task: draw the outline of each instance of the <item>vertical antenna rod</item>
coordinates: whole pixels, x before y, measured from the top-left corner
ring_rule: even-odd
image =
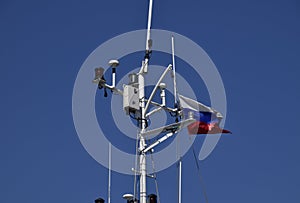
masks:
[[[110,201],[111,197],[111,144],[109,141],[109,168],[108,183],[108,203],[110,203],[111,199]]]
[[[149,0],[148,20],[147,29],[146,46],[146,48],[144,60],[140,73],[147,73],[148,69],[148,63],[150,58],[151,52],[152,43],[151,36],[151,28],[152,16],[153,0]]]
[[[174,36],[172,36],[172,59],[173,71],[172,78],[173,76],[174,92],[174,100],[175,108],[179,107],[178,106],[177,101],[177,91],[176,76],[175,59],[175,49]],[[181,195],[182,191],[182,163],[180,151],[180,144],[179,146],[180,139],[181,138],[177,137],[178,141],[178,152],[177,152],[179,155],[179,166],[178,164],[179,169],[178,169],[179,171],[178,176],[179,174],[178,181],[178,203],[181,203],[181,199],[182,199]]]
[[[182,184],[182,162],[180,157],[179,164],[179,183],[178,187],[179,185],[178,192],[178,203],[181,203],[181,199],[182,187],[181,188]]]
[[[175,49],[174,40],[174,36],[172,36],[172,61],[173,69],[173,73],[172,77],[173,75],[174,91],[174,104],[176,105],[175,108],[177,105],[177,91],[176,76],[175,60]]]
[[[151,32],[150,34],[151,28],[152,14],[153,0],[149,0],[149,4],[148,17],[147,33],[146,47],[146,51],[149,51],[151,48],[151,43],[149,43],[151,39],[150,36]]]

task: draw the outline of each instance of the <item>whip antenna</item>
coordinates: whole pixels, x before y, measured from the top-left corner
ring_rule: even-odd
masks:
[[[174,40],[174,36],[172,36],[172,61],[173,70],[172,74],[174,87],[174,100],[175,108],[177,108],[177,91],[176,76],[175,58],[175,49]]]

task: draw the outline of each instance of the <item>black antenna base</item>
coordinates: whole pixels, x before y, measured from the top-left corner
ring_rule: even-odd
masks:
[[[152,52],[152,50],[146,50],[144,59],[148,59],[149,60],[151,56]]]

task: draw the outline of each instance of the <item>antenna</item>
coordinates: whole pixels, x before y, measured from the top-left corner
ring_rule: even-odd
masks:
[[[148,17],[147,33],[146,49],[146,51],[149,51],[151,49],[152,43],[150,36],[151,32],[150,34],[151,28],[152,14],[153,0],[149,0],[149,4]]]
[[[109,142],[109,168],[108,183],[108,203],[112,202],[111,201],[111,142]]]
[[[178,186],[178,203],[181,203],[181,199],[182,187],[182,161],[180,156],[179,165],[179,175],[178,179],[179,177]]]
[[[127,200],[127,203],[134,203],[137,201],[133,198],[135,197],[131,194],[125,194],[122,196],[124,197],[122,198]]]
[[[175,108],[178,108],[177,97],[177,91],[176,76],[175,59],[175,48],[174,37],[173,35],[171,39],[172,45],[172,55],[173,71],[172,78],[173,76],[174,92],[174,100]],[[178,180],[178,203],[181,203],[181,199],[182,199],[181,195],[182,191],[182,161],[180,153],[180,147],[179,145],[180,139],[181,138],[177,137],[178,149],[179,156],[178,175],[179,175]],[[176,122],[178,122],[178,118],[177,117],[178,111],[176,111]]]
[[[152,46],[151,31],[152,14],[153,6],[153,0],[149,0],[148,20],[147,29],[146,46],[144,61],[143,60],[142,67],[140,73],[147,73],[148,71],[148,63],[151,56],[152,50],[151,51]]]
[[[172,60],[173,70],[172,74],[174,87],[174,108],[176,109],[178,108],[177,97],[177,92],[176,75],[175,57],[175,45],[174,38],[173,34],[171,38],[172,50]],[[182,161],[180,153],[180,147],[179,145],[180,139],[181,138],[177,137],[177,142],[178,144],[177,148],[179,156],[178,169],[178,203],[181,203],[181,199],[182,199],[181,195],[182,191]],[[178,117],[177,119],[178,113],[178,111],[176,111],[176,122],[178,122]]]
[[[110,89],[113,92],[120,94],[122,94],[123,93],[119,90],[115,88],[116,69],[116,68],[119,64],[119,61],[117,60],[110,60],[109,62],[109,66],[112,67],[112,85],[110,85],[106,84],[106,81],[104,77],[104,72],[105,72],[104,68],[100,67],[99,68],[95,68],[95,76],[92,82],[98,84],[98,88],[100,89],[104,89],[104,97],[107,97],[107,93],[106,89]]]
[[[115,87],[116,71],[116,67],[119,65],[119,61],[117,60],[110,60],[109,63],[110,67],[112,67],[112,87]]]
[[[174,40],[174,36],[172,36],[172,61],[173,71],[172,78],[173,76],[174,92],[174,98],[175,108],[177,108],[177,90],[176,77],[176,73],[175,58],[175,49]]]

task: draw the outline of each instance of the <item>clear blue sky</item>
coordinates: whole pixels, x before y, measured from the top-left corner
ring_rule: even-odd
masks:
[[[74,1],[2,0],[0,4],[0,88],[1,96],[0,161],[0,202],[7,203],[18,201],[29,203],[41,202],[48,203],[57,202],[88,203],[100,196],[106,198],[107,170],[93,159],[85,150],[79,140],[74,127],[72,116],[72,92],[77,73],[87,56],[102,43],[115,36],[133,30],[145,28],[147,8],[148,4],[146,0],[120,0],[102,1],[98,0]],[[216,65],[222,77],[226,89],[228,108],[226,127],[235,133],[229,136],[223,136],[214,152],[205,160],[200,165],[210,203],[226,202],[235,203],[271,202],[276,203],[288,202],[293,203],[299,202],[300,174],[300,136],[298,131],[300,110],[299,106],[300,98],[299,84],[300,66],[299,58],[300,50],[300,3],[295,0],[226,0],[202,1],[154,0],[154,11],[153,28],[170,30],[185,35],[200,45],[209,55]],[[204,202],[191,150],[184,158],[183,202]],[[176,165],[158,174],[161,202],[176,202]],[[132,176],[113,173],[112,203],[125,202],[120,198],[123,193],[132,191]],[[153,182],[148,186],[153,193]],[[202,137],[195,142],[201,144]]]

